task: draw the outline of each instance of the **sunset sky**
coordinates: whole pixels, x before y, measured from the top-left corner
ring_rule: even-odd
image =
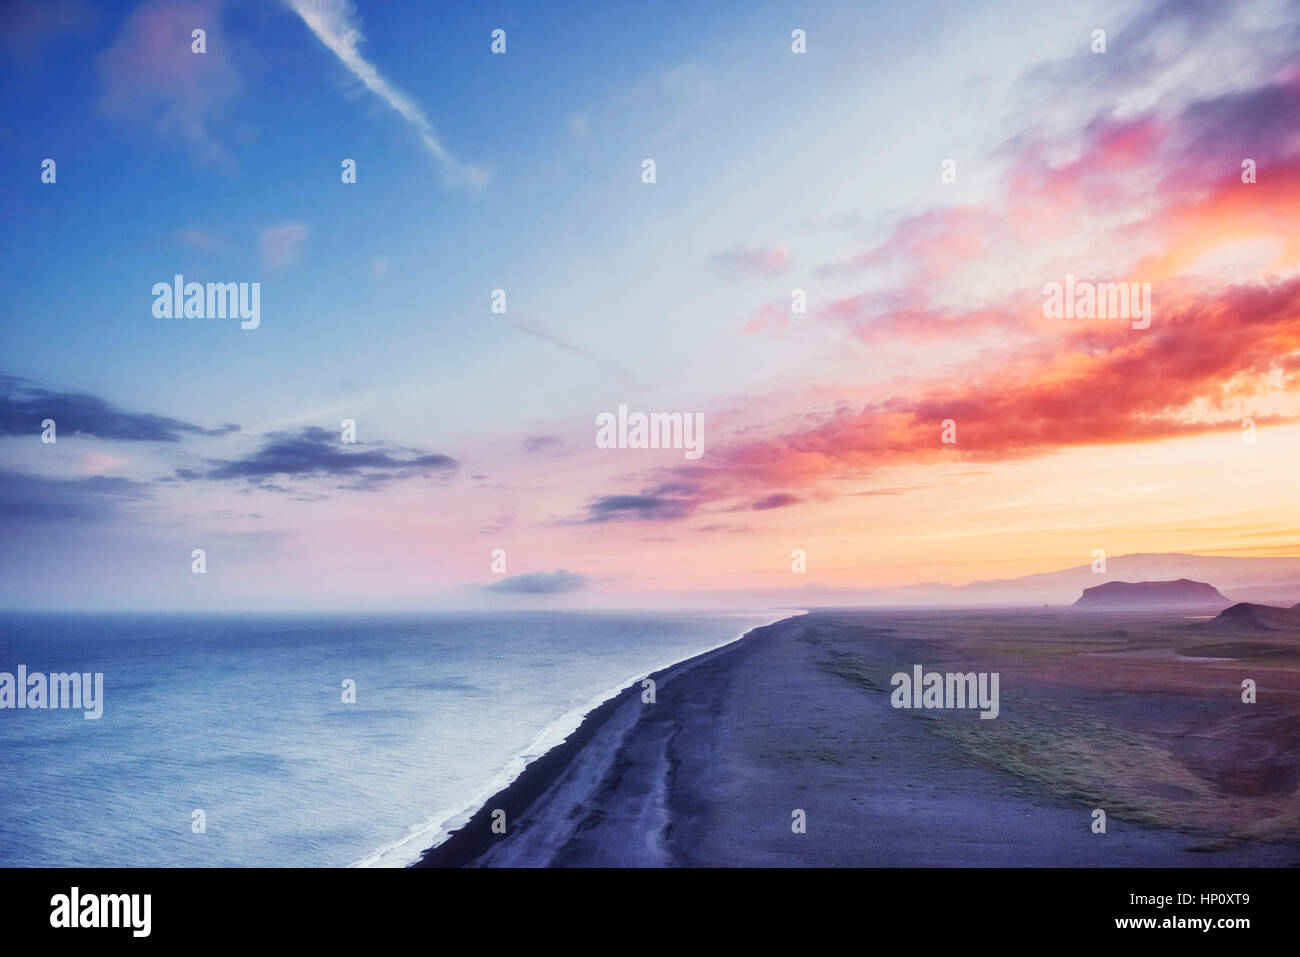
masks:
[[[522,604],[656,606],[693,592],[878,587],[1010,577],[1088,563],[1093,551],[1300,556],[1300,2],[814,4],[185,2],[143,4],[11,3],[0,9],[4,323],[0,324],[0,606],[30,608],[416,608]],[[219,319],[156,319],[151,288],[181,273],[187,281],[261,283],[260,327]],[[633,411],[703,413],[705,451],[597,448],[596,417],[623,404]],[[1066,278],[1151,284],[1152,323],[1044,316],[1044,286]],[[191,574],[192,549],[206,549],[207,574]],[[340,442],[341,420],[356,420],[357,444]],[[41,442],[43,419],[57,421],[57,443]],[[807,574],[792,573],[792,550],[807,552]],[[206,30],[206,53],[191,52],[192,29]],[[507,574],[492,573],[492,550],[506,551]],[[345,158],[356,160],[357,183],[340,182]],[[506,290],[506,314],[491,311],[493,289]],[[491,52],[493,29],[506,30],[506,53]],[[791,52],[794,29],[806,30],[807,53]],[[43,159],[56,160],[56,182],[41,182]],[[806,292],[807,313],[791,312],[793,290]]]

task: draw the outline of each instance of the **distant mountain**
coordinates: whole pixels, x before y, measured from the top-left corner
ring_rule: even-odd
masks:
[[[1300,599],[1300,590],[1292,590],[1300,580],[1300,557],[1263,557],[1205,556],[1180,553],[1139,553],[1107,557],[1104,571],[1095,571],[1093,563],[1015,578],[980,580],[961,585],[921,584],[892,588],[846,589],[837,594],[803,595],[802,602],[817,604],[817,596],[826,604],[970,606],[986,605],[1070,605],[1085,588],[1110,581],[1161,582],[1182,579],[1212,583],[1229,597],[1221,605],[1225,607],[1235,600],[1284,601],[1288,605]]]
[[[1213,621],[1204,623],[1207,626],[1225,630],[1263,632],[1295,631],[1300,630],[1300,605],[1287,608],[1242,602],[1231,606],[1220,613]]]
[[[1215,578],[1226,595],[1235,601],[1289,607],[1295,604],[1300,597],[1300,582],[1293,582],[1247,586],[1229,585]]]
[[[1048,602],[1068,604],[1089,586],[1110,581],[1166,581],[1184,578],[1202,582],[1213,582],[1218,588],[1231,594],[1238,588],[1300,582],[1300,557],[1267,557],[1203,556],[1179,553],[1136,553],[1107,557],[1105,572],[1096,573],[1090,563],[1054,572],[1033,574],[1014,579],[979,581],[958,587],[952,597],[974,603],[983,603],[998,600],[1008,604]]]
[[[1219,608],[1244,600],[1290,605],[1300,599],[1300,557],[1208,556],[1179,553],[1137,553],[1107,557],[1104,570],[1095,570],[1092,563],[1019,577],[976,581],[959,585],[933,581],[901,586],[853,587],[807,584],[792,588],[660,593],[663,600],[682,608],[757,607],[779,606],[801,608],[847,606],[941,607],[958,608],[983,607],[1070,606],[1086,588],[1111,581],[1162,582],[1183,578],[1201,582],[1212,582],[1227,597]]]
[[[1115,581],[1084,589],[1081,597],[1074,602],[1072,607],[1085,610],[1195,609],[1200,610],[1224,609],[1233,603],[1210,584],[1182,578],[1174,581],[1154,581],[1132,582]]]

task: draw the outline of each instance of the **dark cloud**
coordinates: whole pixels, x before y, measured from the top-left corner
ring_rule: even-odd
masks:
[[[379,492],[388,482],[401,477],[397,474],[389,472],[376,472],[364,475],[353,482],[337,486],[340,490]]]
[[[177,442],[185,434],[216,436],[238,431],[239,426],[232,424],[210,429],[169,417],[123,412],[100,398],[84,393],[56,392],[37,387],[28,380],[11,376],[0,376],[0,436],[39,435],[43,419],[54,419],[58,436],[79,435],[104,439],[130,441]]]
[[[258,450],[240,459],[212,461],[210,470],[199,472],[189,469],[177,469],[176,476],[183,479],[247,480],[266,490],[289,491],[285,487],[266,481],[275,476],[352,478],[352,482],[338,487],[343,489],[373,491],[390,481],[428,475],[432,472],[447,472],[458,468],[458,462],[449,456],[406,449],[390,449],[375,445],[343,444],[338,433],[317,427],[308,427],[295,432],[271,432]]]
[[[48,477],[13,469],[0,469],[0,521],[9,527],[17,523],[35,521],[67,521],[90,522],[107,520],[116,516],[122,505],[144,499],[149,495],[147,485],[118,477],[97,476],[66,478]]]
[[[1239,52],[1248,53],[1264,77],[1288,73],[1300,35],[1300,3],[1290,0],[1279,2],[1276,16],[1260,16],[1260,8],[1241,3],[1225,3],[1220,0],[1164,0],[1156,3],[1132,4],[1111,22],[1094,24],[1108,33],[1106,54],[1091,53],[1091,29],[1077,35],[1073,55],[1036,63],[1021,74],[1011,91],[1021,116],[1067,115],[1072,109],[1095,115],[1111,115],[1115,105],[1123,99],[1141,98],[1142,93],[1169,99],[1168,88],[1174,87],[1190,99],[1211,93],[1217,84],[1204,82],[1206,77],[1220,77],[1217,70],[1207,68],[1210,63],[1233,62]],[[1236,142],[1236,126],[1252,122],[1249,116],[1229,117],[1228,142]],[[1281,135],[1289,129],[1285,116],[1277,115],[1272,124]],[[1253,153],[1233,154],[1238,160]]]
[[[554,453],[562,450],[564,446],[564,441],[555,436],[546,435],[526,436],[524,443],[524,449],[527,454]]]
[[[658,495],[644,495],[617,495],[601,497],[587,506],[588,514],[585,521],[592,523],[633,520],[674,520],[687,517],[691,512],[695,504],[689,500]]]
[[[693,496],[699,491],[699,486],[693,483],[678,481],[671,481],[655,487],[643,494],[654,496]]]
[[[776,493],[760,499],[753,504],[752,508],[755,510],[766,510],[784,507],[796,504],[803,500],[792,494],[786,493]]]
[[[513,525],[515,521],[514,516],[507,514],[503,514],[498,516],[489,522],[481,526],[479,530],[480,534],[496,534]]]
[[[618,521],[673,521],[689,517],[703,499],[699,483],[680,479],[674,474],[684,469],[657,470],[662,477],[659,482],[642,488],[638,494],[622,494],[602,496],[595,499],[586,506],[586,515],[576,522],[584,524]]]
[[[1265,168],[1295,153],[1295,130],[1300,124],[1300,74],[1286,81],[1243,91],[1234,91],[1216,98],[1199,101],[1190,105],[1178,119],[1191,143],[1176,144],[1187,161],[1170,170],[1169,175],[1185,177],[1189,169],[1210,166],[1219,177],[1218,169],[1237,171],[1243,158],[1249,157]]]
[[[1128,19],[1097,25],[1108,33],[1106,54],[1093,54],[1091,30],[1079,34],[1071,56],[1034,63],[1018,79],[1019,88],[1037,100],[1048,95],[1063,99],[1072,95],[1080,101],[1103,92],[1135,91],[1197,52],[1196,38],[1218,35],[1223,38],[1234,37],[1243,30],[1237,21],[1241,11],[1236,4],[1226,4],[1218,0],[1165,0],[1159,3],[1131,6]]]
[[[552,572],[541,572],[510,576],[486,586],[487,590],[505,593],[520,594],[557,594],[581,590],[587,586],[586,576],[561,569]]]

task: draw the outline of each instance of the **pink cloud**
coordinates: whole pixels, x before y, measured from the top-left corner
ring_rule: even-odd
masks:
[[[283,269],[299,260],[302,245],[310,232],[305,225],[297,222],[290,222],[264,230],[261,239],[261,257],[264,266],[269,269]]]
[[[890,397],[855,410],[843,408],[815,427],[722,448],[696,501],[734,496],[753,488],[802,487],[836,475],[947,456],[986,460],[1023,458],[1059,448],[1157,440],[1240,426],[1240,417],[1224,409],[1224,400],[1254,395],[1280,367],[1289,389],[1296,387],[1300,361],[1282,361],[1300,351],[1300,279],[1273,287],[1167,290],[1168,307],[1147,332],[1135,333],[1125,321],[1070,329],[1049,343],[1034,343],[1006,357],[993,369],[976,362],[958,380],[930,385],[915,396]],[[959,441],[953,446],[940,442],[944,419],[956,421]]]
[[[128,463],[128,459],[95,452],[87,452],[80,456],[77,463],[78,471],[89,474],[101,474],[122,467]]]
[[[772,425],[717,441],[706,462],[655,474],[658,481],[689,477],[694,488],[674,502],[673,518],[701,514],[710,506],[785,499],[828,480],[866,474],[882,467],[943,461],[1024,459],[1061,449],[1158,441],[1241,427],[1243,405],[1300,387],[1300,245],[1293,226],[1300,214],[1300,140],[1272,135],[1278,109],[1300,106],[1300,85],[1291,81],[1195,105],[1171,120],[1097,121],[1085,129],[1078,157],[1053,164],[1049,144],[1031,141],[1011,167],[1003,200],[976,206],[936,209],[901,221],[884,242],[855,259],[865,267],[899,264],[903,278],[885,290],[840,297],[819,311],[816,318],[841,323],[875,348],[969,331],[1005,331],[1010,334],[953,356],[938,376],[918,375],[864,391],[843,383],[837,393],[863,397],[803,426]],[[1060,266],[1094,281],[1152,282],[1156,301],[1151,327],[1136,332],[1127,320],[1057,321],[1043,317],[1041,284],[1061,279]],[[1207,275],[1195,267],[1223,244],[1257,241],[1266,249],[1248,277]],[[1239,147],[1222,147],[1213,132],[1231,121],[1237,141],[1249,141],[1265,175],[1254,185],[1241,182]],[[766,306],[751,318],[742,332],[767,330],[777,318]],[[1259,424],[1295,420],[1293,413],[1261,410],[1250,416]],[[941,441],[945,419],[956,420],[958,443]],[[993,286],[986,277],[1017,276]]]
[[[140,7],[128,18],[117,41],[99,57],[99,69],[105,85],[98,106],[103,115],[151,125],[160,133],[180,135],[191,146],[204,148],[208,156],[225,159],[225,151],[213,137],[210,127],[240,86],[219,23],[220,4],[213,0],[155,0]],[[191,34],[194,29],[206,30],[206,53],[193,53]]]
[[[215,251],[221,245],[213,234],[199,227],[188,227],[175,234],[174,239],[184,245],[197,251],[208,252]]]
[[[747,322],[741,328],[739,335],[751,335],[765,330],[785,328],[788,324],[789,320],[788,308],[784,309],[770,303],[759,307]]]
[[[841,261],[819,267],[818,274],[829,275],[853,273],[874,266],[903,263],[923,282],[934,282],[956,261],[969,262],[988,250],[985,235],[996,221],[996,213],[987,203],[962,206],[938,208],[903,219],[895,225],[886,239],[875,247]]]

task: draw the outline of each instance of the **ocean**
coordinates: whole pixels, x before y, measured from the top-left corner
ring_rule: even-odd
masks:
[[[0,614],[0,673],[103,672],[103,715],[87,721],[82,710],[0,709],[0,866],[397,866],[409,864],[578,725],[583,715],[621,688],[655,670],[734,640],[749,629],[784,616],[777,614],[523,613],[403,616],[206,616],[38,614]],[[347,680],[355,684],[355,702],[345,702]]]

